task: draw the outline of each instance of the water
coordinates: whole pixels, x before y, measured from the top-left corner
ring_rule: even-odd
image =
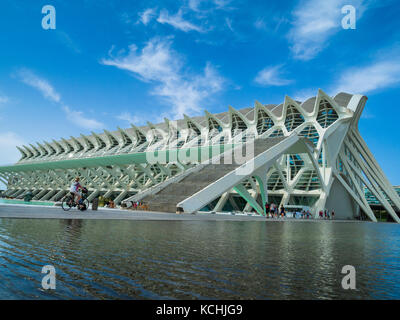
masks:
[[[0,299],[156,299],[160,298],[185,299],[400,299],[400,224],[346,223],[326,221],[318,222],[253,222],[127,221],[0,219]],[[345,265],[353,265],[357,272],[357,289],[353,291],[341,289],[341,268]],[[42,267],[48,264],[54,265],[57,272],[56,290],[41,290]]]

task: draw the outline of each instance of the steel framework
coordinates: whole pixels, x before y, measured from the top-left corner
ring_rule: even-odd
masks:
[[[373,195],[396,222],[400,222],[397,213],[400,207],[400,199],[365,143],[358,130],[358,122],[367,100],[365,96],[340,93],[332,98],[320,89],[317,95],[301,103],[286,96],[283,103],[278,105],[266,105],[256,102],[254,107],[238,110],[230,107],[227,112],[214,115],[206,111],[203,117],[188,117],[175,121],[167,119],[162,123],[138,127],[132,124],[131,128],[92,134],[17,147],[22,157],[15,165],[0,167],[0,180],[8,186],[3,196],[22,198],[27,191],[33,192],[34,200],[59,201],[68,191],[70,183],[75,176],[80,176],[82,181],[88,188],[90,201],[100,195],[113,198],[117,204],[143,198],[160,190],[171,183],[179,183],[181,176],[186,176],[199,169],[204,158],[193,157],[182,161],[178,154],[188,151],[199,150],[198,155],[205,150],[208,159],[240,144],[262,139],[295,137],[309,142],[300,147],[292,147],[299,142],[292,139],[290,144],[281,141],[282,148],[276,147],[271,161],[260,164],[262,168],[243,176],[238,180],[228,178],[229,174],[217,181],[210,181],[210,185],[217,184],[222,191],[217,195],[201,192],[203,208],[214,211],[235,210],[247,212],[254,209],[261,214],[266,201],[284,204],[308,205],[315,213],[322,209],[332,209],[343,218],[354,218],[363,213],[372,221],[377,221],[364,194]],[[148,161],[164,151],[167,161]],[[179,203],[193,211],[187,200]],[[189,198],[194,201],[197,195],[193,195]]]

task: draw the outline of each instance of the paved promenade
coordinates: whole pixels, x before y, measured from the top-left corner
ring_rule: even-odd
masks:
[[[168,220],[215,221],[225,220],[236,221],[262,221],[267,220],[263,217],[243,215],[219,214],[202,213],[200,214],[180,214],[155,212],[111,209],[102,208],[96,211],[90,209],[84,212],[79,211],[75,208],[73,208],[67,212],[63,211],[61,207],[36,206],[20,205],[0,204],[0,218],[27,218],[50,219],[93,219],[116,220]]]
[[[61,207],[57,206],[52,207],[35,205],[36,206],[13,204],[0,204],[0,218],[46,219],[76,219],[109,220],[126,220],[149,221],[226,221],[252,221],[283,222],[283,221],[304,223],[311,222],[361,222],[357,220],[331,220],[309,219],[297,219],[289,218],[267,219],[263,217],[252,215],[238,214],[234,215],[230,214],[214,214],[208,213],[186,214],[180,214],[145,211],[139,211],[101,208],[96,211],[90,209],[84,212],[79,211],[74,207],[68,212],[63,211]]]

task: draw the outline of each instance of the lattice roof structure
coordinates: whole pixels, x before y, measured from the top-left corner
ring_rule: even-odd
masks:
[[[331,98],[320,89],[317,95],[302,102],[296,101],[287,96],[280,105],[255,103],[254,107],[237,110],[230,106],[226,112],[214,114],[205,111],[204,116],[191,117],[184,115],[183,119],[169,120],[156,124],[148,122],[144,127],[132,124],[130,128],[65,138],[17,147],[21,154],[21,159],[14,165],[0,167],[0,178],[8,187],[4,195],[19,198],[29,191],[33,193],[35,200],[60,201],[68,192],[71,181],[78,174],[89,189],[91,201],[100,195],[112,198],[117,204],[140,200],[149,202],[154,210],[174,211],[178,206],[187,213],[201,210],[216,211],[255,211],[260,214],[265,214],[264,206],[267,201],[283,205],[300,205],[309,207],[315,214],[324,209],[335,210],[337,217],[352,218],[363,216],[372,221],[377,221],[365,195],[373,196],[396,222],[400,222],[398,215],[400,199],[371,153],[358,130],[358,122],[367,100],[366,96],[340,93]],[[226,159],[226,153],[241,149],[252,143],[253,155],[246,163],[253,163],[253,170],[244,175],[237,174],[242,166],[222,163],[220,167],[210,164],[210,159]],[[187,161],[181,161],[180,155],[191,152],[198,154]],[[160,154],[164,156],[164,161],[149,161],[160,158]]]

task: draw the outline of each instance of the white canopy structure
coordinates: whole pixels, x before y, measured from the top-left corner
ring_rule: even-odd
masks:
[[[365,217],[372,221],[377,221],[365,194],[373,195],[395,222],[399,222],[400,198],[386,177],[358,131],[358,122],[367,100],[365,96],[340,93],[331,98],[320,89],[317,95],[301,103],[286,96],[283,103],[278,105],[266,105],[256,102],[254,107],[238,110],[231,107],[225,113],[213,114],[206,111],[203,117],[188,117],[175,121],[167,119],[162,123],[138,127],[132,124],[131,128],[76,137],[18,147],[21,154],[21,160],[14,165],[0,167],[0,180],[9,187],[3,195],[19,198],[29,191],[33,193],[35,200],[59,201],[68,191],[71,182],[75,176],[80,176],[82,183],[90,190],[89,201],[100,195],[112,198],[117,204],[140,200],[147,203],[152,210],[173,211],[178,207],[185,212],[195,212],[199,210],[220,211],[254,211],[265,215],[265,202],[272,202],[279,205],[302,205],[310,207],[315,214],[324,209],[335,210],[335,217],[349,219]],[[240,162],[235,159],[227,164],[228,154],[241,153],[246,149],[251,150],[244,162]]]

